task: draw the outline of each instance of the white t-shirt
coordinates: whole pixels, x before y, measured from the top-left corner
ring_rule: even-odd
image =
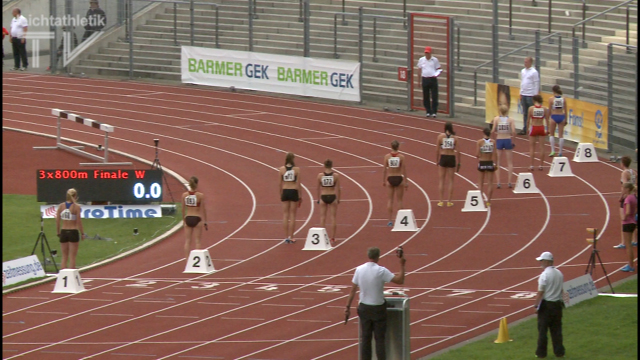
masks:
[[[437,58],[433,56],[427,60],[425,56],[422,56],[418,62],[417,67],[421,69],[421,77],[432,77],[440,75],[437,70],[441,68],[440,64]]]
[[[357,267],[352,282],[360,288],[360,298],[359,302],[368,305],[381,305],[385,303],[383,292],[384,284],[391,281],[395,275],[385,268],[371,261]]]
[[[521,71],[521,78],[520,95],[525,96],[532,96],[537,95],[539,91],[540,81],[539,75],[536,69],[532,66],[528,68],[523,68]]]
[[[26,18],[21,15],[17,17],[19,18],[12,18],[10,34],[11,37],[22,38],[25,36],[24,29],[28,27],[28,22]]]
[[[558,301],[562,300],[563,280],[563,274],[553,266],[549,266],[544,269],[538,280],[538,291],[544,291],[543,298],[546,301]]]

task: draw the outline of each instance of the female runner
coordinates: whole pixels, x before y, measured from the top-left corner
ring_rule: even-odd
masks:
[[[60,240],[62,254],[61,269],[76,269],[76,258],[79,246],[80,237],[85,238],[81,217],[81,207],[77,204],[78,196],[77,192],[73,187],[66,192],[66,201],[58,206],[56,217],[56,222],[57,234]],[[67,268],[67,262],[69,266]]]
[[[567,122],[567,108],[565,100],[562,95],[563,93],[559,85],[554,85],[552,89],[554,96],[550,97],[548,101],[550,112],[550,116],[553,121],[549,121],[549,140],[551,148],[550,157],[555,156],[554,146],[555,148],[555,136],[556,124],[558,128],[559,146],[558,156],[562,157],[562,152],[564,141],[564,127]]]
[[[489,208],[493,191],[493,173],[496,167],[497,153],[494,141],[490,137],[491,131],[488,127],[483,130],[485,137],[477,141],[477,156],[479,161],[478,170],[480,172],[479,183],[479,188],[482,194],[484,191],[484,183],[485,177],[487,178],[488,188],[489,190],[487,195],[486,193],[487,199],[486,206]]]
[[[200,192],[196,191],[198,184],[198,177],[192,176],[189,180],[189,187],[191,190],[183,193],[181,198],[185,235],[185,243],[184,245],[185,257],[189,258],[190,250],[190,246],[193,239],[195,239],[195,249],[201,249],[201,236],[203,227],[208,231],[206,209],[204,202],[204,194]]]
[[[628,156],[623,156],[621,159],[621,166],[623,170],[621,174],[620,183],[623,184],[628,182],[633,183],[637,190],[637,175],[636,171],[630,168],[631,162],[631,158]],[[625,218],[624,202],[627,195],[625,193],[623,188],[619,201],[620,203],[620,216],[622,222]],[[624,233],[622,233],[621,239],[621,243],[613,248],[621,249],[625,249],[626,247],[624,239]],[[633,244],[637,246],[637,236],[632,238],[636,240]],[[637,227],[636,229],[636,236],[637,234]]]
[[[388,200],[387,204],[388,216],[388,226],[393,226],[392,214],[393,212],[393,203],[394,195],[396,196],[399,210],[403,208],[403,197],[405,189],[408,187],[408,179],[406,173],[405,156],[398,152],[399,146],[399,142],[395,139],[391,144],[392,151],[385,155],[383,163],[383,186],[388,186]]]
[[[286,154],[285,165],[279,168],[279,176],[280,180],[279,185],[280,197],[283,204],[283,224],[285,232],[285,243],[294,243],[297,241],[293,239],[293,237],[295,231],[296,213],[301,200],[299,196],[300,182],[300,168],[295,166],[294,160],[295,156],[292,152]]]
[[[540,142],[540,163],[539,170],[543,170],[544,154],[544,136],[548,134],[545,130],[549,125],[549,111],[547,107],[542,106],[543,98],[538,94],[533,97],[534,106],[530,107],[528,113],[528,119],[529,129],[528,133],[530,137],[530,154],[531,164],[528,170],[532,171],[534,167],[535,151],[536,143]]]
[[[446,122],[444,128],[444,132],[437,137],[436,144],[436,156],[439,172],[439,185],[440,201],[437,205],[441,208],[444,204],[444,190],[445,182],[449,185],[449,189],[447,205],[449,207],[455,205],[451,202],[453,191],[454,171],[459,171],[460,167],[460,153],[457,147],[457,139],[453,130],[453,126],[451,122]]]
[[[332,167],[332,160],[328,159],[324,162],[324,171],[318,174],[317,178],[318,182],[317,192],[318,198],[317,202],[320,204],[321,228],[325,228],[326,221],[327,209],[330,209],[330,213],[332,225],[329,234],[331,245],[335,245],[336,227],[336,219],[337,207],[340,202],[341,191],[339,174],[333,172]]]
[[[492,131],[496,134],[496,149],[500,150],[497,155],[495,174],[497,182],[497,188],[501,189],[500,174],[500,163],[501,153],[506,153],[508,172],[508,187],[512,189],[513,159],[513,155],[512,150],[515,145],[513,141],[516,135],[515,124],[514,119],[508,116],[509,108],[505,105],[501,105],[499,109],[500,111],[500,116],[496,116],[493,121]]]
[[[635,191],[635,187],[633,183],[628,182],[623,184],[622,191],[626,196],[624,202],[624,214],[625,216],[622,222],[622,230],[626,247],[629,263],[621,269],[621,271],[628,272],[632,272],[635,270],[634,265],[634,252],[632,246],[632,237],[637,225],[635,216],[637,212],[637,199],[634,193]]]

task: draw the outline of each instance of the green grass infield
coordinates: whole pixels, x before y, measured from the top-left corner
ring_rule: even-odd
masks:
[[[88,238],[80,242],[78,254],[76,260],[76,268],[81,268],[118,255],[139,246],[168,231],[181,221],[181,206],[176,206],[176,213],[158,218],[108,219],[82,219],[83,226]],[[44,204],[36,201],[36,196],[28,195],[8,195],[4,194],[3,202],[2,258],[4,262],[31,255],[41,230],[40,225],[40,205]],[[56,226],[55,219],[44,219],[44,233],[51,250],[56,250],[58,255],[53,258],[59,266],[61,259],[60,243],[56,233]],[[34,251],[48,274],[55,271],[51,263],[45,265],[42,258],[41,241]],[[45,244],[45,256],[50,259],[49,252]],[[138,228],[138,235],[133,234],[133,228]],[[11,288],[7,286],[2,289]]]
[[[638,325],[637,321],[638,303],[637,297],[618,298],[606,296],[599,296],[593,299],[587,300],[564,310],[562,323],[563,333],[563,341],[566,351],[564,359],[613,360],[638,359]],[[508,328],[509,336],[513,341],[496,344],[497,334],[493,334],[476,341],[435,356],[429,356],[421,359],[438,360],[456,360],[460,359],[471,360],[498,359],[510,360],[525,359],[536,359],[535,354],[537,339],[537,321],[535,317]],[[637,277],[613,288],[616,294],[637,294]],[[547,358],[554,358],[551,340],[549,335]],[[496,321],[496,329],[500,326]]]

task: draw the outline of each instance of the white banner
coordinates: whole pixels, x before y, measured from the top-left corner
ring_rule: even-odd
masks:
[[[597,289],[592,279],[591,275],[587,274],[563,283],[563,299],[566,308],[588,299],[596,297],[598,293]]]
[[[229,87],[287,94],[353,101],[360,101],[360,81],[359,77],[360,67],[359,62],[289,56],[250,52],[182,46],[181,69],[183,83],[189,83],[212,86]]]
[[[160,205],[81,205],[81,218],[102,219],[127,218],[156,218],[162,216],[161,207]],[[41,205],[40,210],[44,218],[55,218],[56,216],[58,205]]]
[[[3,286],[14,284],[31,278],[44,277],[46,275],[36,255],[32,255],[14,260],[3,262]]]

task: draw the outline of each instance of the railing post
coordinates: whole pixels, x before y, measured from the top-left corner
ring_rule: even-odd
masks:
[[[457,29],[457,34],[456,38],[457,46],[457,70],[461,70],[460,61],[461,54],[460,54],[461,34],[461,30],[460,25],[457,25],[456,23]]]
[[[515,38],[512,33],[512,0],[509,0],[509,37],[512,41]]]
[[[362,77],[363,73],[363,7],[359,7],[358,12],[359,17],[358,34],[359,32],[358,39],[358,60],[360,64],[360,75],[359,73],[360,81],[360,85],[359,89],[360,95],[360,103],[364,102],[362,101],[362,89],[364,81]]]
[[[629,23],[630,17],[630,9],[629,5],[627,5],[626,12],[626,45],[629,45],[629,33],[630,27]],[[629,50],[629,48],[627,48],[627,53]]]
[[[304,0],[304,21],[303,25],[304,29],[304,57],[309,57],[310,55],[310,11],[309,6],[310,8],[309,0]]]
[[[194,0],[190,0],[190,45],[193,46],[194,46]]]
[[[304,21],[303,16],[303,0],[300,0],[299,3],[299,17],[298,21],[301,22],[303,22]]]
[[[585,47],[586,47],[586,23],[587,22],[583,23],[582,36],[582,46]],[[582,20],[584,21],[586,18],[586,0],[582,0]]]
[[[456,70],[453,65],[454,63],[453,59],[450,55],[447,60],[449,73],[448,74],[448,86],[449,92],[448,97],[449,113],[449,117],[455,117],[455,74]],[[455,20],[450,16],[448,20],[449,24],[449,35],[450,43],[448,44],[449,48],[453,48],[453,41],[455,41],[454,35],[454,31],[453,26],[455,26]]]
[[[345,0],[342,0],[342,25],[344,26],[348,25],[348,24],[345,18],[345,14],[346,10],[345,5]]]
[[[477,70],[474,70],[474,106],[477,106]]]
[[[173,26],[174,34],[174,43],[177,47],[178,44],[177,39],[177,3],[174,2],[173,4],[174,16],[174,22]]]
[[[493,82],[498,84],[499,80],[499,59],[498,61],[499,48],[498,39],[499,41],[498,30],[499,19],[498,16],[498,0],[492,0],[493,10],[492,38],[493,62]]]
[[[552,22],[552,0],[548,0],[548,33],[551,34]],[[550,39],[552,39],[551,37]]]
[[[255,0],[249,0],[249,9],[248,13],[249,21],[248,25],[249,29],[248,28],[249,34],[248,38],[249,44],[249,51],[253,51],[253,12],[254,6],[253,1]]]
[[[558,69],[561,70],[562,68],[562,35],[560,34],[558,34]]]
[[[374,62],[378,62],[377,55],[376,57],[377,41],[377,34],[376,36],[377,28],[377,19],[375,16],[373,19],[373,60]]]
[[[253,0],[253,17],[254,19],[258,19],[259,18],[257,12],[257,0]]]
[[[53,24],[50,24],[49,29],[53,34],[53,36],[50,40],[50,47],[51,51],[50,62],[49,67],[52,74],[57,71],[57,65],[58,61],[57,54],[57,33]],[[50,15],[53,19],[57,17],[57,7],[56,0],[49,0]],[[63,34],[64,38],[64,31]]]
[[[540,55],[541,51],[540,36],[540,30],[536,30],[535,33],[535,43],[534,47],[535,51],[535,67],[538,72],[540,78],[541,78],[540,69]]]
[[[574,68],[574,98],[579,100],[579,44],[579,40],[577,37],[573,37],[572,52]]]
[[[608,116],[608,124],[607,128],[608,134],[607,147],[607,151],[610,152],[612,151],[610,138],[611,136],[611,124],[613,116],[614,111],[613,110],[613,46],[610,42],[607,47],[607,84],[608,94],[607,98]]]
[[[406,28],[407,32],[407,85],[407,111],[411,111],[412,107],[413,100],[412,96],[413,78],[413,72],[412,53],[413,49],[411,47],[412,39],[411,34],[411,30],[413,27],[413,16],[409,13],[409,19],[408,24],[410,25]]]
[[[216,25],[215,29],[216,35],[216,48],[220,48],[219,41],[219,9],[218,5],[215,6],[216,12]]]
[[[127,16],[127,29],[129,44],[129,79],[133,79],[133,69],[134,65],[133,54],[133,44],[134,46],[133,29],[133,0],[127,0],[126,6]]]
[[[407,11],[406,0],[403,0],[403,17],[405,20],[403,23],[404,28],[407,29],[407,23],[406,21],[407,15]]]
[[[337,50],[337,18],[338,14],[334,14],[334,58],[338,59],[339,57]]]

